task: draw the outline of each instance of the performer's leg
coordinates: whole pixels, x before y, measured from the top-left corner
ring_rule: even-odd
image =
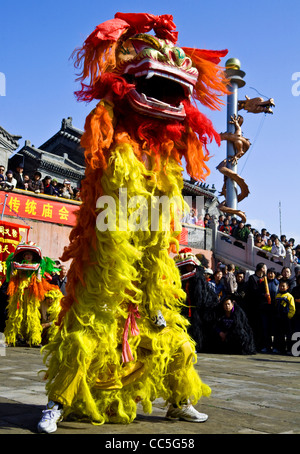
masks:
[[[166,415],[167,419],[175,420],[182,419],[191,422],[203,422],[208,419],[208,415],[199,412],[191,405],[193,382],[197,380],[202,390],[203,394],[209,395],[210,391],[209,387],[201,383],[200,379],[194,368],[194,359],[195,355],[193,347],[189,341],[183,343],[174,356],[174,360],[170,368],[169,377],[170,387],[172,391],[172,395],[171,402]]]
[[[59,403],[51,401],[49,401],[47,405],[45,410],[43,410],[43,414],[41,419],[38,424],[37,428],[39,432],[50,433],[54,433],[57,429],[57,423],[63,419],[63,411],[62,407]]]
[[[39,432],[51,433],[57,431],[57,423],[63,419],[63,405],[68,405],[73,399],[80,386],[82,379],[82,374],[80,369],[71,371],[69,367],[62,367],[58,376],[59,384],[53,386],[48,396],[48,403],[45,410],[43,410],[43,415],[37,426]]]
[[[64,414],[72,408],[74,399],[80,394],[85,396],[86,405],[91,413],[95,412],[95,408],[91,408],[94,400],[90,398],[90,390],[87,381],[87,376],[86,371],[89,369],[92,359],[91,353],[95,347],[96,341],[86,334],[80,335],[77,333],[70,334],[65,337],[64,341],[60,342],[61,331],[56,338],[51,344],[44,346],[46,352],[51,348],[50,360],[48,364],[46,391],[48,395],[48,404],[38,425],[38,430],[42,432],[52,432],[56,430],[56,422],[62,419],[62,411],[64,408]],[[66,354],[62,362],[58,352],[59,348],[63,348]],[[55,413],[56,409],[60,413]]]

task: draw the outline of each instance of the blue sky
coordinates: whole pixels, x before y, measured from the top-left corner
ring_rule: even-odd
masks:
[[[239,99],[258,96],[258,92],[268,98],[273,97],[276,105],[273,115],[242,113],[244,117],[243,134],[253,143],[247,154],[239,161],[238,170],[249,186],[250,196],[239,204],[239,208],[246,212],[248,222],[258,229],[265,227],[272,233],[280,233],[279,203],[281,203],[281,231],[289,237],[293,237],[300,243],[300,212],[298,200],[299,176],[299,134],[300,86],[296,81],[300,80],[299,33],[300,1],[296,0],[254,0],[250,2],[235,2],[187,0],[183,1],[134,0],[109,2],[92,0],[72,0],[44,2],[31,0],[1,3],[0,52],[0,72],[5,83],[5,97],[0,84],[0,125],[13,134],[22,136],[20,147],[28,140],[37,147],[59,130],[62,118],[72,117],[74,126],[83,129],[85,118],[94,105],[77,102],[73,93],[78,87],[75,81],[76,75],[70,56],[73,50],[81,45],[98,24],[113,17],[116,12],[147,12],[155,14],[172,14],[179,33],[179,45],[211,49],[228,49],[228,56],[222,61],[224,65],[227,58],[236,57],[241,61],[241,69],[246,72],[246,85],[239,92]],[[211,146],[210,175],[206,182],[220,190],[224,179],[215,167],[226,155],[226,145],[223,141],[221,147]],[[218,132],[226,132],[226,108],[219,112],[203,111],[211,118]]]

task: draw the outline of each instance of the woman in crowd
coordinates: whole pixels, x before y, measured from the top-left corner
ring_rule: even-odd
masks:
[[[290,268],[286,266],[285,266],[282,268],[280,282],[282,281],[286,281],[288,283],[289,291],[290,291],[295,287],[296,283],[296,282],[295,278],[292,277],[292,273]]]
[[[209,282],[209,286],[211,287],[218,297],[219,301],[226,293],[226,288],[223,281],[223,274],[221,270],[216,270],[213,275],[213,277]]]
[[[276,262],[282,264],[283,259],[285,258],[286,252],[284,247],[282,243],[280,242],[278,237],[276,237],[273,244],[271,251],[271,253],[279,257],[273,260]]]

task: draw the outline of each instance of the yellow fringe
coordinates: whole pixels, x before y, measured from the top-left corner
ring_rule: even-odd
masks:
[[[196,361],[195,344],[187,333],[187,322],[180,312],[185,295],[182,289],[179,273],[168,252],[170,245],[178,234],[177,230],[163,231],[161,222],[158,231],[151,230],[151,212],[144,230],[131,231],[130,219],[138,220],[137,207],[128,207],[124,219],[129,219],[129,224],[125,229],[123,224],[116,223],[116,230],[97,231],[97,250],[91,250],[91,263],[84,273],[84,285],[79,282],[76,288],[77,300],[66,314],[61,327],[53,341],[44,347],[47,382],[46,387],[49,398],[63,403],[65,413],[74,412],[79,416],[88,418],[96,424],[108,422],[129,423],[136,417],[136,402],[140,399],[145,412],[151,412],[153,400],[159,397],[177,404],[189,398],[194,404],[204,395],[210,395],[210,388],[202,383],[194,367]],[[117,221],[122,214],[119,199],[119,188],[126,188],[128,200],[134,196],[142,196],[148,203],[156,197],[166,195],[171,198],[178,197],[174,203],[175,210],[171,210],[171,225],[178,225],[183,204],[181,193],[181,168],[170,158],[161,171],[154,173],[138,160],[129,144],[124,143],[116,146],[111,156],[107,170],[101,182],[105,195],[111,196],[115,201]],[[128,341],[135,361],[143,364],[143,374],[132,374],[132,381],[127,380],[125,387],[124,376],[130,373],[122,362],[122,336],[130,302],[138,307],[140,318],[136,319],[141,335],[135,336],[128,335]],[[150,316],[160,309],[167,323],[167,328],[160,330],[152,325]],[[96,213],[102,215],[104,210],[99,208]],[[188,354],[184,349],[187,344]],[[102,388],[107,382],[107,389]]]

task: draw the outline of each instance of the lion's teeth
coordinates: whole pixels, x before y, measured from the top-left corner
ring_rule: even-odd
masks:
[[[149,79],[153,77],[154,75],[155,77],[155,72],[153,71],[148,71],[146,78],[147,79]]]

